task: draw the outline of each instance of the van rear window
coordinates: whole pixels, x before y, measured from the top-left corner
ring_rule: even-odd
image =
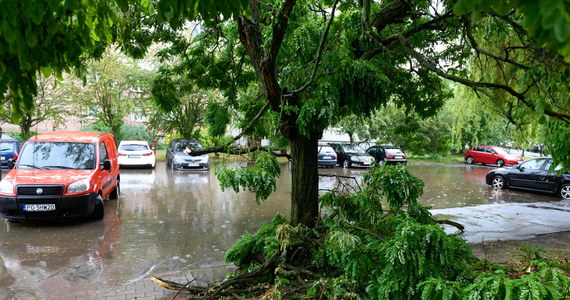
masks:
[[[22,151],[18,159],[16,169],[63,169],[86,170],[95,169],[95,144],[91,143],[65,142],[28,142]]]

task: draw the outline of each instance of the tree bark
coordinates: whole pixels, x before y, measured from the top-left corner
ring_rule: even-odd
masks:
[[[300,224],[311,228],[315,226],[318,220],[319,215],[318,194],[318,167],[317,162],[319,134],[312,133],[307,136],[303,135],[296,131],[289,134],[289,140],[291,144],[291,169],[292,183],[291,206],[291,222],[293,226]]]

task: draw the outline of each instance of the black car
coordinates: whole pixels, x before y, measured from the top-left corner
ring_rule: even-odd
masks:
[[[570,174],[566,173],[558,175],[559,167],[550,172],[550,168],[553,162],[552,158],[536,158],[521,163],[514,167],[499,168],[491,171],[486,175],[486,183],[497,189],[508,188],[512,188],[556,194],[560,195],[563,199],[570,200]]]
[[[173,170],[178,170],[199,169],[208,170],[210,166],[209,157],[207,154],[199,155],[197,156],[191,155],[192,151],[201,150],[202,148],[201,144],[196,140],[192,139],[173,139],[169,144],[166,153],[166,159],[167,165],[171,166]]]
[[[368,154],[357,145],[348,144],[332,143],[328,144],[333,148],[337,155],[337,163],[345,168],[354,167],[369,167],[373,163],[374,159],[371,155]]]
[[[400,164],[398,163],[407,164],[407,157],[405,153],[399,148],[395,146],[389,145],[377,145],[369,148],[365,151],[369,154],[372,155],[378,164]]]

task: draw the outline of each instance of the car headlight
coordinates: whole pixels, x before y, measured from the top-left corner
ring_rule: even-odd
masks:
[[[361,161],[359,157],[355,156],[349,158],[351,159],[349,160],[354,161],[359,161],[357,162]]]
[[[173,161],[178,162],[184,161],[184,158],[181,156],[177,154],[175,154],[173,158]]]
[[[85,179],[71,183],[68,187],[68,189],[67,191],[69,194],[85,192],[85,191],[89,190],[90,186],[89,180]]]
[[[201,160],[203,163],[208,163],[209,161],[209,156],[205,155],[207,156],[202,157]]]
[[[13,183],[5,179],[2,179],[0,182],[0,193],[5,194],[14,194],[14,187]]]

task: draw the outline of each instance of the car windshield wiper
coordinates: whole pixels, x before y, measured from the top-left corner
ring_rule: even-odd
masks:
[[[34,169],[42,169],[44,168],[40,167],[34,165],[24,164],[20,164],[19,167],[28,167]]]
[[[54,166],[44,166],[45,169],[65,169],[69,170],[71,169],[75,169],[75,168],[67,166],[56,165]]]

